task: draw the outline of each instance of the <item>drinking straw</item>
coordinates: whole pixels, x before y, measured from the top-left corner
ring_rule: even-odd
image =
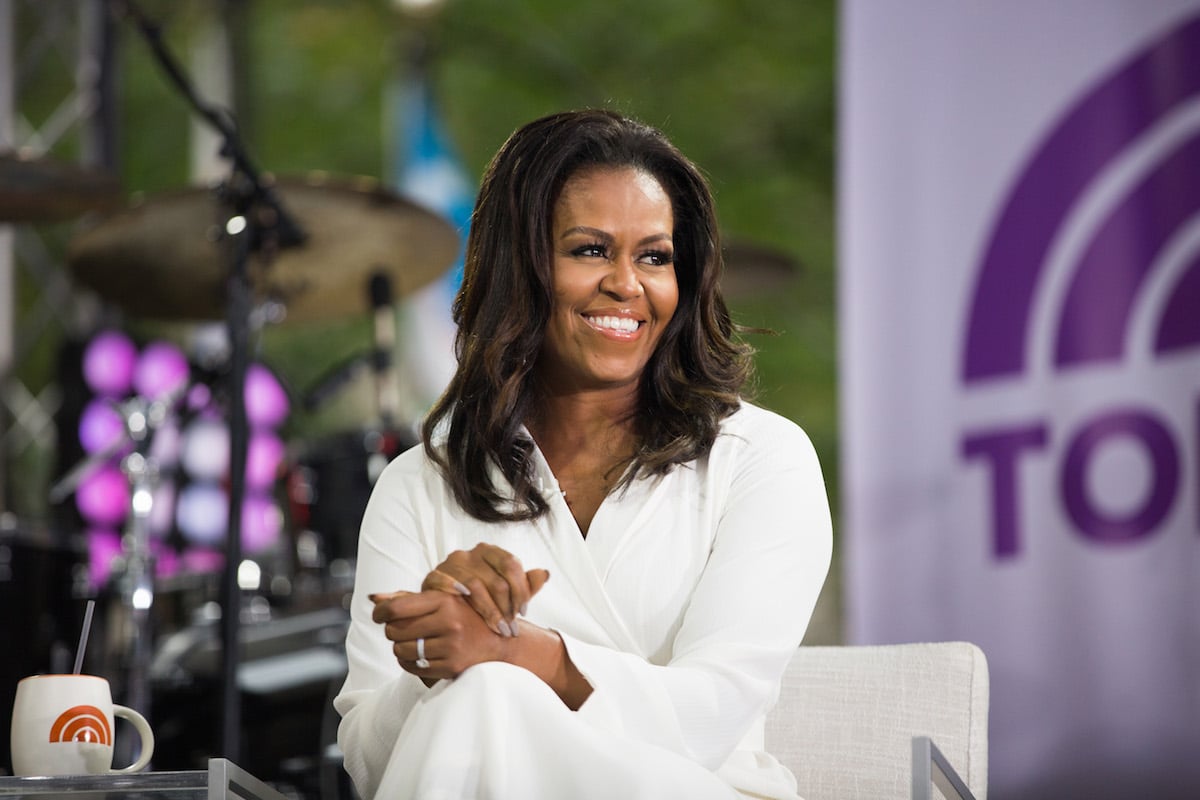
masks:
[[[83,662],[84,654],[90,630],[96,600],[88,599],[86,607],[84,621],[78,645],[73,674],[80,674]]]

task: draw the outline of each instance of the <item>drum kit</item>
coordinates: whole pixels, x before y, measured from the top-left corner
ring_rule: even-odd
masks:
[[[358,314],[374,316],[377,338],[382,318],[395,315],[391,295],[406,296],[448,272],[459,251],[459,235],[449,220],[364,178],[341,178],[322,173],[275,179],[254,171],[231,130],[223,130],[234,173],[221,186],[188,188],[124,202],[118,181],[105,173],[14,154],[0,155],[0,224],[85,219],[68,244],[67,264],[76,281],[134,319],[205,323],[224,320],[230,349],[219,374],[229,399],[245,395],[250,331],[267,325],[304,326]],[[189,595],[188,622],[175,631],[164,631],[154,597],[164,598],[149,531],[157,472],[153,457],[155,436],[171,418],[185,413],[198,382],[213,381],[214,370],[190,370],[188,379],[157,397],[135,395],[111,403],[123,422],[123,434],[67,471],[51,490],[52,501],[72,496],[93,470],[116,463],[127,480],[130,506],[108,587],[123,676],[111,676],[131,706],[178,706],[188,691],[223,689],[222,720],[214,720],[212,701],[181,705],[208,709],[208,720],[163,721],[155,762],[171,757],[171,727],[188,730],[193,738],[179,737],[178,758],[193,744],[208,755],[241,753],[278,762],[308,754],[262,751],[275,736],[230,736],[230,716],[240,731],[288,713],[269,704],[271,675],[279,675],[279,658],[294,658],[300,672],[340,637],[346,621],[344,606],[362,511],[380,465],[416,441],[410,427],[400,426],[394,383],[399,380],[378,340],[372,356],[380,407],[375,421],[316,441],[296,441],[278,475],[276,494],[286,497],[288,564],[308,577],[288,576],[289,595],[277,615],[239,587],[241,521],[248,428],[244,403],[229,402],[228,538],[220,598]],[[327,680],[314,690],[309,706],[322,729],[327,727]],[[198,722],[223,724],[224,741],[195,744]],[[279,764],[246,764],[263,777],[278,776]],[[255,720],[241,724],[241,709],[254,707],[255,696],[262,707]],[[278,689],[297,700],[294,676]],[[50,664],[18,666],[22,672],[45,671]],[[257,659],[270,660],[274,668],[253,670]],[[212,614],[217,608],[238,608],[237,614]],[[173,763],[164,767],[193,768],[193,763]],[[217,647],[217,615],[224,641]],[[294,736],[305,725],[287,726]]]
[[[391,350],[395,345],[393,296],[405,297],[449,271],[460,249],[459,233],[447,219],[368,180],[320,173],[277,178],[258,172],[229,114],[201,100],[151,22],[131,0],[118,6],[140,29],[162,69],[197,116],[217,130],[230,174],[217,185],[159,193],[127,202],[117,178],[104,172],[17,153],[0,154],[0,224],[81,221],[67,246],[66,263],[77,284],[92,290],[130,319],[209,325],[223,322],[225,346],[217,364],[189,362],[149,390],[133,379],[106,393],[87,383],[114,422],[105,445],[88,449],[60,475],[48,495],[56,511],[74,498],[76,531],[53,531],[54,552],[24,553],[29,524],[0,515],[0,600],[31,613],[5,622],[6,640],[30,642],[30,651],[3,661],[0,704],[11,705],[17,677],[59,669],[74,615],[93,539],[84,508],[106,511],[116,523],[102,584],[88,587],[101,603],[87,671],[108,676],[123,703],[143,711],[157,730],[155,769],[201,769],[209,756],[224,755],[260,776],[326,795],[345,795],[345,775],[329,766],[334,727],[330,699],[346,668],[342,649],[359,523],[380,465],[415,442],[412,426],[402,426]],[[251,463],[253,367],[249,341],[269,325],[308,326],[354,315],[371,316],[375,333],[371,355],[378,405],[376,417],[335,435],[296,442],[268,482],[285,529],[273,545],[275,580],[260,583],[246,514]],[[173,534],[161,534],[163,470],[158,462],[171,429],[227,416],[224,459],[200,452],[199,462],[225,465],[213,486],[224,493],[224,519],[210,508],[202,521],[219,536],[207,543],[220,559],[164,577],[163,561],[184,559],[182,490],[175,499]],[[119,489],[127,510],[80,503],[92,476],[103,471]],[[336,390],[329,382],[308,398]]]

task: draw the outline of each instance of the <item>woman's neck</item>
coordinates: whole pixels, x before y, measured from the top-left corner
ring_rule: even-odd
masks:
[[[539,399],[533,417],[527,421],[527,426],[539,447],[551,462],[550,453],[555,453],[561,459],[572,460],[568,454],[606,454],[614,460],[625,460],[633,451],[633,414],[636,404],[636,394],[631,390],[562,393],[544,393]]]
[[[546,460],[583,535],[587,535],[592,518],[605,498],[620,478],[624,467],[634,454],[636,447],[632,410],[634,405],[629,396],[590,392],[543,396],[534,415],[526,425]]]

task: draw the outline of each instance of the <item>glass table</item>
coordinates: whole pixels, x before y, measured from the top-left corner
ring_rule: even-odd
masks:
[[[0,798],[32,798],[38,800],[158,800],[286,800],[285,796],[229,760],[222,758],[209,759],[207,770],[150,772],[125,774],[43,777],[0,777]]]

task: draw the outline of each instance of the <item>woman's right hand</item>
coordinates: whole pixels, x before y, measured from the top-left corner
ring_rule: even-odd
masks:
[[[525,571],[519,560],[506,550],[487,543],[480,543],[469,551],[455,551],[426,576],[421,586],[422,590],[437,590],[464,596],[469,604],[496,634],[507,637],[517,636],[516,615],[525,613],[528,602],[544,585],[549,578],[549,572],[543,568]]]

